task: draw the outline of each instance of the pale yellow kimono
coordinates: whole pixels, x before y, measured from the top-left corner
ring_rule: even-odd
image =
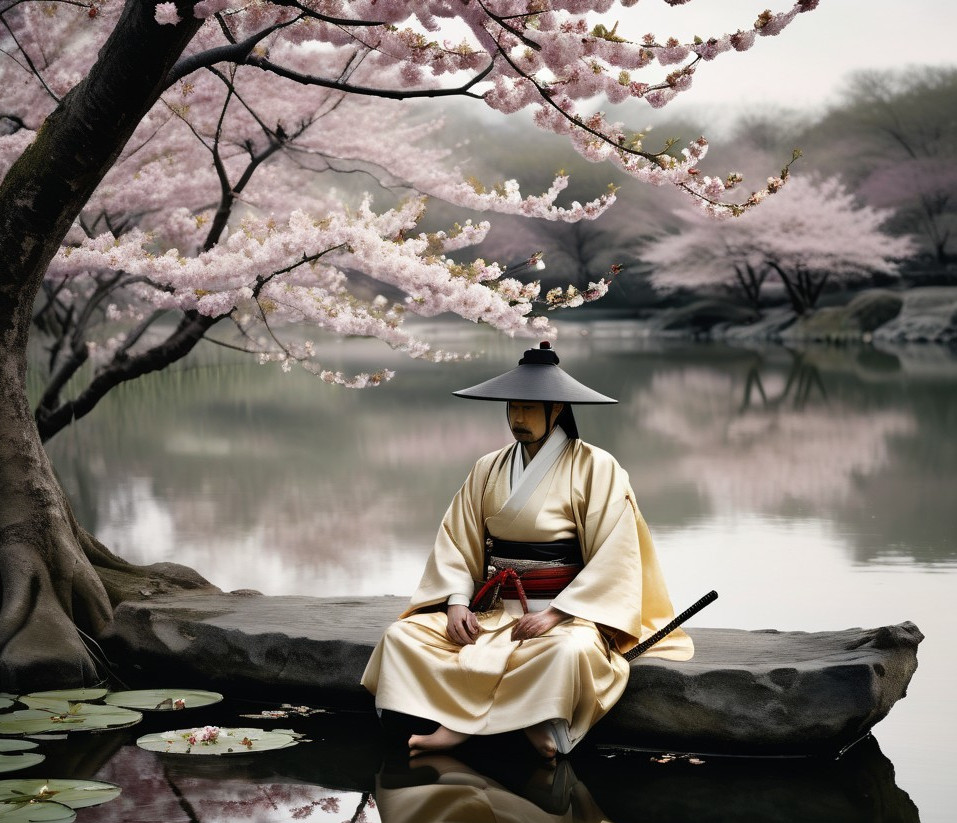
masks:
[[[555,730],[560,751],[568,751],[619,699],[627,682],[630,664],[620,655],[669,622],[674,615],[647,526],[636,506],[626,473],[609,453],[576,439],[569,442],[518,513],[500,514],[510,493],[510,464],[518,443],[482,457],[476,464],[445,515],[421,581],[401,619],[389,627],[370,658],[361,683],[375,695],[377,708],[433,719],[452,730],[468,734],[491,734],[526,728],[544,721],[561,721]],[[519,642],[509,638],[516,619],[500,607],[477,615],[482,632],[474,645],[459,646],[448,639],[445,612],[427,609],[445,604],[450,595],[470,593],[484,580],[483,549],[486,533],[507,541],[548,542],[579,536],[585,567],[551,604],[571,617],[542,636]],[[678,629],[646,654],[686,660],[694,654],[690,638]]]

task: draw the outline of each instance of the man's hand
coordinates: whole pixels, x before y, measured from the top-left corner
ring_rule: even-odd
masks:
[[[552,628],[570,616],[554,607],[550,606],[543,610],[523,615],[514,626],[511,633],[511,640],[519,641],[543,635]]]
[[[474,644],[480,632],[480,628],[474,613],[465,605],[452,605],[447,607],[447,633],[452,642],[462,645]]]

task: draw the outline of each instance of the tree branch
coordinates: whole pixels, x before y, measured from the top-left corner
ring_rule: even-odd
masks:
[[[803,315],[806,309],[803,301],[795,289],[790,277],[776,261],[768,259],[767,264],[775,270],[779,275],[784,285],[792,304],[792,306],[797,314]]]
[[[296,0],[270,0],[274,5],[295,8],[302,12],[302,16],[339,26],[346,27],[362,27],[369,28],[385,25],[380,21],[371,21],[359,19],[345,18],[339,18],[322,14],[309,7],[303,5]]]
[[[167,75],[164,85],[164,90],[170,87],[179,80],[197,70],[203,68],[208,68],[218,63],[231,62],[238,65],[243,64],[257,45],[264,39],[275,32],[298,21],[301,17],[291,21],[274,24],[240,42],[218,47],[180,59],[171,69]]]
[[[157,310],[153,312],[128,334],[126,339],[123,344],[116,352],[115,357],[123,357],[127,355],[129,351],[139,340],[146,331],[158,320],[166,314],[166,310]]]
[[[380,89],[372,87],[354,85],[336,80],[330,80],[312,75],[306,75],[276,64],[264,58],[248,56],[243,64],[254,67],[301,84],[330,88],[345,92],[388,99],[404,99],[463,96],[481,100],[481,95],[469,91],[487,76],[495,65],[490,59],[489,65],[461,86],[447,89],[442,88],[410,90]]]
[[[484,3],[479,0],[479,4],[488,17],[521,42],[528,47],[536,51],[541,51],[541,45],[534,41],[528,38],[525,34],[506,22],[520,16],[523,20],[532,15],[513,15],[508,17],[504,17],[494,14]]]
[[[18,40],[12,29],[1,13],[0,16],[0,21],[7,30],[10,36],[26,62],[30,72],[38,79],[40,83],[52,99],[59,105],[60,99],[50,88],[39,71],[34,64],[30,56]],[[12,59],[19,64],[17,60],[11,56]]]
[[[54,410],[40,407],[34,412],[41,439],[46,441],[71,422],[88,414],[112,388],[148,373],[162,369],[186,356],[204,336],[206,331],[226,315],[209,317],[193,312],[188,312],[174,331],[161,343],[135,357],[118,360],[114,358],[110,365],[98,372],[88,386],[73,400],[62,403]]]

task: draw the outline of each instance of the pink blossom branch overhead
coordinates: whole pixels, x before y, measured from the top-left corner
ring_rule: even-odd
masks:
[[[678,153],[645,147],[645,138],[591,108],[597,98],[662,106],[691,86],[695,72],[720,55],[750,48],[757,37],[775,35],[816,2],[798,2],[785,11],[760,13],[746,27],[686,43],[649,34],[619,32],[609,0],[430,0],[413,4],[391,0],[277,0],[247,4],[225,0],[179,1],[152,5],[156,30],[204,21],[167,74],[162,97],[144,118],[74,223],[48,273],[47,311],[72,324],[55,345],[63,377],[92,351],[101,373],[129,362],[149,344],[158,312],[178,312],[200,330],[226,317],[241,331],[242,347],[272,361],[299,362],[334,382],[358,385],[385,380],[337,375],[315,362],[315,347],[283,331],[298,326],[337,334],[373,336],[416,357],[447,357],[402,328],[403,316],[453,313],[511,334],[550,335],[547,310],[597,299],[606,292],[611,278],[540,294],[538,282],[522,283],[501,265],[480,259],[459,263],[461,253],[483,239],[490,225],[482,220],[425,232],[420,226],[428,196],[477,213],[493,212],[564,222],[596,218],[616,202],[613,189],[582,202],[565,199],[568,177],[560,172],[543,192],[528,194],[513,180],[477,180],[461,147],[440,147],[441,119],[426,119],[399,101],[448,96],[474,98],[504,114],[531,107],[538,127],[565,136],[575,150],[590,161],[609,161],[640,182],[678,187],[714,215],[743,214],[786,182],[786,172],[735,204],[728,199],[741,187],[740,175],[708,176],[699,171],[708,143],[700,137]],[[9,170],[65,95],[86,75],[124,8],[117,0],[66,3],[21,0],[0,5],[0,88],[0,176]],[[344,196],[327,183],[328,173],[360,174],[406,196],[376,210],[373,199]],[[351,281],[358,272],[402,298],[357,294]]]

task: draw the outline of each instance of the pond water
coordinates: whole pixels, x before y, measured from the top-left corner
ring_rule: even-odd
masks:
[[[619,406],[575,409],[583,438],[612,452],[629,472],[640,506],[652,529],[674,602],[681,609],[714,587],[721,597],[690,625],[819,630],[914,621],[926,635],[908,696],[876,727],[875,737],[835,764],[649,763],[647,756],[577,757],[551,777],[516,767],[505,774],[479,752],[464,765],[442,761],[411,777],[405,765],[379,773],[374,731],[363,718],[315,721],[314,740],[258,762],[207,763],[201,768],[131,748],[132,734],[100,735],[92,773],[129,787],[125,799],[79,813],[82,820],[375,820],[441,820],[428,810],[470,808],[476,792],[497,798],[499,819],[535,820],[530,803],[553,821],[567,799],[568,820],[951,820],[955,804],[953,740],[957,722],[951,686],[957,671],[952,652],[957,620],[951,599],[957,570],[957,355],[939,347],[791,349],[650,341],[625,322],[565,323],[557,347],[564,368],[600,391],[620,399]],[[367,340],[328,341],[324,349],[327,365],[354,371],[393,366],[399,375],[384,387],[361,391],[332,389],[307,374],[233,359],[218,349],[205,350],[191,365],[151,376],[114,392],[96,411],[47,445],[83,525],[134,563],[173,560],[192,566],[225,590],[252,588],[270,594],[342,595],[409,594],[416,583],[443,511],[476,458],[509,440],[501,405],[463,401],[448,394],[514,366],[527,343],[451,326],[435,329],[453,349],[483,352],[478,359],[440,365],[411,363]]]

